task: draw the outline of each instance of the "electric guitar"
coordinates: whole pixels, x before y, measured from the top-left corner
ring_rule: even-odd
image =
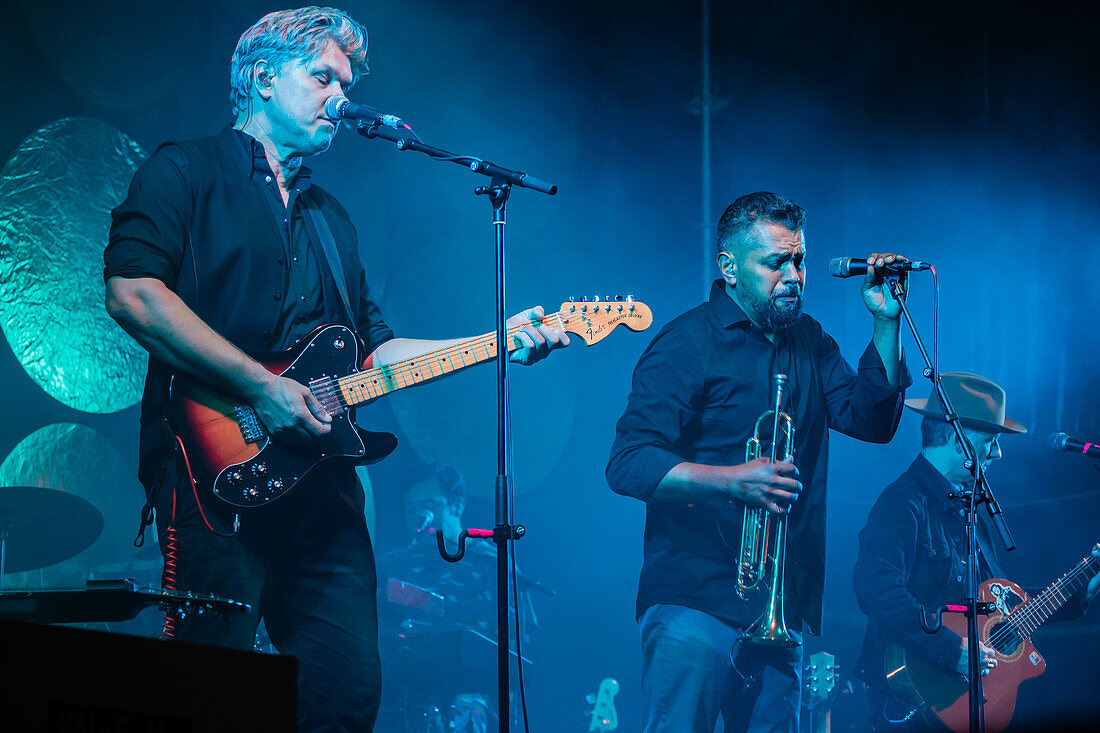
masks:
[[[396,448],[395,435],[362,430],[354,423],[354,409],[393,391],[417,385],[497,358],[496,331],[391,364],[360,370],[364,357],[356,335],[343,325],[320,326],[286,351],[260,361],[269,371],[307,386],[332,417],[330,432],[311,442],[296,445],[270,437],[252,406],[209,384],[180,375],[173,376],[170,388],[169,422],[183,452],[186,466],[196,487],[239,509],[264,506],[286,494],[320,463],[335,458],[346,458],[363,465],[380,461]],[[566,302],[558,312],[544,316],[543,323],[576,335],[588,345],[596,344],[621,324],[636,332],[650,327],[653,317],[647,305],[629,298],[596,302]],[[508,352],[520,347],[515,327],[509,329]]]
[[[1045,670],[1045,662],[1030,640],[1031,634],[1037,629],[1100,570],[1100,559],[1089,554],[1032,599],[1016,584],[1003,579],[990,579],[979,588],[979,601],[993,603],[996,611],[979,619],[979,635],[982,642],[996,651],[997,664],[982,679],[986,733],[995,733],[1007,727],[1014,711],[1018,687],[1025,680],[1041,675]],[[968,683],[964,676],[936,665],[898,645],[887,644],[885,654],[887,681],[895,697],[915,707],[921,707],[957,733],[967,733],[969,725]],[[967,634],[966,618],[963,614],[950,613],[943,616],[943,624],[965,638]]]

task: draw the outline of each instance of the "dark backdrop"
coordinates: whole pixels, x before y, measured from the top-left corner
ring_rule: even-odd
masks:
[[[714,264],[699,241],[729,201],[748,190],[771,189],[789,195],[809,210],[807,307],[855,359],[871,332],[856,284],[827,277],[828,258],[890,249],[936,263],[941,276],[939,354],[944,370],[978,371],[1006,387],[1009,414],[1031,430],[1003,442],[1005,457],[990,473],[1019,548],[1005,563],[1023,583],[1045,584],[1099,540],[1097,474],[1085,461],[1047,451],[1042,438],[1054,431],[1100,436],[1095,395],[1097,227],[1096,12],[1068,3],[927,2],[920,4],[713,1],[713,82],[725,106],[713,116],[713,200],[701,222],[699,119],[688,110],[700,87],[699,4],[592,0],[525,3],[408,1],[345,4],[370,29],[372,70],[351,96],[404,116],[427,141],[528,171],[561,186],[556,198],[516,190],[509,208],[510,298],[514,310],[537,302],[552,308],[569,296],[630,293],[652,306],[658,326],[700,301]],[[535,731],[584,730],[587,724],[584,696],[609,675],[622,681],[618,704],[622,730],[639,730],[639,656],[632,604],[641,551],[642,506],[608,491],[602,471],[634,362],[651,336],[623,332],[588,350],[578,345],[533,368],[512,372],[518,518],[531,532],[517,547],[521,566],[559,595],[537,601],[541,625],[532,644],[528,694]],[[150,152],[162,141],[212,133],[230,121],[226,65],[240,31],[281,2],[12,2],[0,31],[1,150],[6,159],[32,131],[63,117],[89,117],[111,123]],[[489,330],[492,316],[492,244],[488,204],[471,193],[478,181],[457,166],[439,164],[344,131],[314,166],[318,177],[354,214],[369,275],[398,334],[443,337]],[[377,541],[382,550],[402,543],[396,489],[427,460],[458,464],[471,486],[470,524],[491,525],[490,489],[495,469],[493,369],[481,369],[386,400],[360,413],[362,423],[398,432],[403,447],[373,470]],[[919,447],[918,419],[909,413],[890,446],[867,446],[838,436],[832,447],[828,580],[824,636],[807,641],[807,651],[832,650],[846,673],[854,662],[864,625],[849,584],[857,533],[877,492],[905,468]],[[1046,708],[1096,712],[1098,621],[1090,617],[1038,634],[1050,671],[1024,687],[1018,715],[1038,721]],[[95,430],[131,464],[135,459],[137,408],[105,416],[73,410],[45,395],[5,345],[0,370],[5,395],[0,453],[5,456],[29,433],[51,423],[75,423]],[[141,497],[135,480],[110,487],[133,512],[109,518],[107,533],[130,536]],[[910,301],[923,335],[932,341],[932,280],[917,276]],[[841,701],[833,725],[863,727],[862,700]],[[907,357],[919,380],[918,355],[906,334]],[[108,572],[134,558],[98,560]]]

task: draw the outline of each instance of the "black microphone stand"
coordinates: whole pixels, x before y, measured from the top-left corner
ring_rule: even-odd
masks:
[[[978,602],[978,581],[979,561],[977,504],[984,503],[1007,551],[1015,550],[1015,546],[999,505],[987,481],[973,446],[966,437],[960,421],[942,384],[905,303],[905,294],[896,275],[884,277],[892,295],[899,305],[925,364],[923,375],[931,381],[945,413],[944,418],[953,428],[959,444],[963,449],[965,457],[964,465],[974,478],[972,490],[950,495],[966,500],[967,572],[966,591],[967,595],[966,610],[968,637],[969,733],[982,733],[984,729],[984,698],[981,681],[977,616],[981,613],[989,613],[988,606]]]
[[[437,160],[456,163],[490,178],[490,185],[475,188],[476,195],[487,195],[492,207],[492,219],[495,235],[496,267],[496,326],[498,421],[498,473],[495,486],[495,525],[491,533],[485,530],[464,530],[463,535],[492,539],[496,545],[498,706],[500,733],[509,733],[511,720],[509,695],[510,649],[508,610],[508,577],[511,542],[524,536],[525,527],[511,522],[510,491],[511,456],[509,451],[510,421],[507,406],[508,341],[505,304],[506,205],[513,185],[532,189],[550,195],[556,195],[557,187],[521,172],[507,169],[473,156],[459,155],[424,144],[411,130],[392,129],[375,122],[360,122],[356,131],[368,139],[381,138],[394,142],[399,150],[411,150],[423,153]],[[459,553],[447,553],[442,541],[442,533],[436,533],[441,557],[450,562],[460,562],[464,553],[464,545],[460,544]]]

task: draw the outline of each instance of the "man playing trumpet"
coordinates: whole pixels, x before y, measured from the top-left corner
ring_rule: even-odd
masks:
[[[728,731],[759,729],[798,732],[802,657],[800,647],[752,645],[752,675],[746,684],[732,668],[730,650],[743,631],[762,615],[764,596],[736,593],[742,515],[747,504],[787,518],[786,582],[782,595],[791,636],[798,641],[804,624],[819,633],[825,550],[825,497],[828,427],[869,442],[889,442],[899,422],[904,389],[911,381],[899,354],[899,308],[875,268],[906,259],[895,254],[872,254],[861,294],[873,321],[873,339],[854,370],[840,354],[838,346],[813,318],[801,313],[805,271],[804,210],[786,198],[766,191],[737,198],[720,219],[717,235],[720,278],[713,284],[708,301],[675,319],[661,330],[637,363],[626,410],[620,419],[606,474],[612,490],[647,503],[643,562],[636,605],[642,639],[646,732],[685,731],[712,733],[720,714]],[[788,376],[785,407],[795,426],[793,462],[771,462],[767,456],[741,462],[758,417],[772,406],[774,374]]]

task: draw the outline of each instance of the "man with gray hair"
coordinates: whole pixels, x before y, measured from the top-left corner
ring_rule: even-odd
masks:
[[[364,346],[364,368],[389,364],[454,343],[395,338],[369,289],[352,218],[331,195],[315,184],[304,159],[328,149],[340,123],[324,114],[325,100],[345,93],[366,70],[367,35],[362,26],[340,10],[310,7],[267,14],[243,34],[232,57],[230,79],[235,121],[215,136],[162,145],[136,173],[125,201],[116,208],[105,254],[106,305],[109,312],[150,354],[141,418],[139,475],[148,493],[142,528],[155,519],[165,561],[164,586],[219,595],[251,603],[253,612],[227,621],[201,616],[166,618],[165,634],[189,641],[250,649],[261,617],[277,650],[299,658],[299,729],[370,731],[377,713],[380,687],[374,557],[363,514],[365,495],[350,461],[332,460],[317,465],[284,499],[237,516],[192,481],[192,457],[169,425],[170,384],[177,374],[209,385],[251,405],[267,433],[277,441],[308,442],[330,433],[332,418],[306,385],[271,372],[253,356],[288,349],[323,324],[339,323],[354,330]],[[563,332],[541,325],[541,307],[510,319],[522,344],[509,358],[528,365],[568,342]]]

